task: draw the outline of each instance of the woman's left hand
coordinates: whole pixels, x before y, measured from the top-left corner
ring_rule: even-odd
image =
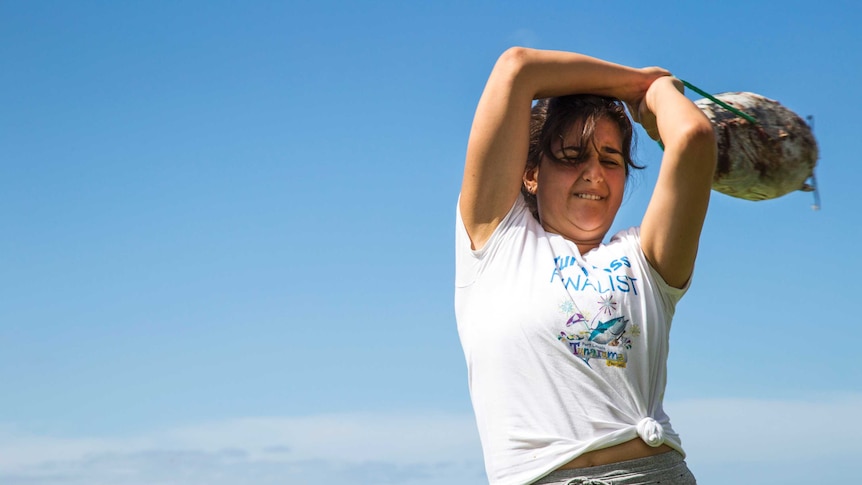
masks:
[[[651,137],[661,140],[665,147],[655,188],[641,225],[642,248],[648,260],[669,285],[679,288],[683,287],[690,277],[696,257],[699,238],[707,210],[716,162],[716,144],[713,126],[697,105],[683,95],[683,83],[674,77],[664,77],[653,81],[638,109],[640,121]]]
[[[655,114],[649,109],[646,102],[647,93],[639,101],[636,107],[626,103],[634,121],[640,124],[649,136],[656,141],[661,142]],[[677,91],[684,95],[684,85],[681,80],[672,76],[667,76],[656,79],[650,87],[651,90],[657,83],[663,83],[670,82]]]

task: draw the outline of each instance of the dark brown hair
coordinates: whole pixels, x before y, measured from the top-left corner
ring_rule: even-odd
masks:
[[[622,135],[622,153],[625,163],[625,172],[627,178],[631,168],[640,169],[645,167],[634,163],[632,156],[634,140],[632,123],[625,111],[623,103],[616,99],[602,96],[578,94],[544,99],[539,100],[532,109],[530,125],[530,139],[528,155],[525,172],[538,167],[543,157],[547,156],[551,161],[559,161],[552,151],[552,143],[559,139],[576,125],[582,125],[579,140],[566,140],[578,146],[585,146],[593,140],[598,120],[606,119],[617,124]],[[531,193],[522,184],[521,191],[534,217],[539,220],[536,195]],[[583,149],[578,152],[580,157],[588,157],[588,150]]]

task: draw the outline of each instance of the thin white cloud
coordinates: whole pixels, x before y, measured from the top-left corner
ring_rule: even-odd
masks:
[[[297,417],[247,418],[182,427],[132,436],[108,438],[62,438],[29,434],[0,427],[0,483],[7,485],[211,485],[341,484],[466,485],[483,483],[481,452],[472,415],[418,413],[410,414],[337,414]],[[715,477],[729,469],[757,470],[765,476],[803,461],[818,460],[839,478],[843,466],[838,461],[862,454],[862,447],[855,438],[862,433],[862,425],[855,415],[862,409],[862,394],[843,394],[821,399],[777,400],[734,399],[703,399],[672,402],[666,404],[689,454],[689,461],[702,484],[723,483]]]
[[[667,408],[674,422],[675,429],[681,433],[685,449],[692,458],[704,463],[777,461],[790,462],[815,458],[862,456],[862,445],[858,438],[862,433],[862,421],[858,418],[862,409],[862,394],[831,394],[825,396],[792,400],[720,399],[699,399],[668,403]]]
[[[105,439],[80,438],[76,439],[31,435],[0,428],[0,483],[11,485],[74,485],[80,484],[142,485],[299,484],[341,483],[345,484],[388,483],[432,485],[482,483],[481,453],[472,416],[418,413],[414,415],[341,414],[280,418],[247,418],[189,426],[134,436]]]

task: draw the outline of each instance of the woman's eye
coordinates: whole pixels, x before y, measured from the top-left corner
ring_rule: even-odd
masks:
[[[622,165],[618,161],[610,159],[606,159],[608,160],[603,160],[602,163],[609,166],[618,166]]]

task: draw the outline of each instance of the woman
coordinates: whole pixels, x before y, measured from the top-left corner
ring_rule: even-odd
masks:
[[[661,68],[636,69],[573,53],[511,48],[497,60],[477,108],[469,140],[458,214],[456,245],[456,311],[459,333],[467,361],[469,385],[491,485],[542,483],[640,483],[695,484],[685,464],[680,441],[662,407],[666,375],[668,334],[674,306],[689,285],[717,158],[712,126],[702,112],[682,94],[681,83]],[[618,100],[623,101],[652,138],[661,140],[665,148],[657,183],[640,227],[620,232],[607,243],[603,242],[621,203],[630,166],[631,123]]]

